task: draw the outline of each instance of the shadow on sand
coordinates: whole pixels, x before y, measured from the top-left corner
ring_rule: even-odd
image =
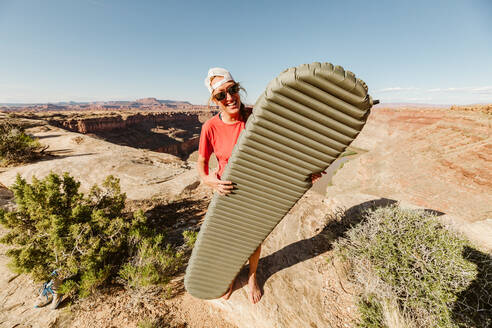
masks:
[[[190,149],[187,149],[190,147],[179,147],[184,142],[177,139],[187,141],[199,135],[201,127],[201,124],[191,127],[181,126],[182,130],[178,139],[172,138],[165,133],[161,133],[153,131],[154,125],[149,125],[143,124],[139,126],[130,126],[125,129],[118,129],[107,131],[99,131],[91,132],[89,135],[106,141],[118,145],[141,149],[147,149],[159,152],[167,152],[163,150],[169,148],[170,152],[169,153],[184,159],[190,155],[194,151],[198,148],[198,144]]]
[[[167,204],[159,204],[146,211],[145,214],[148,218],[149,226],[159,233],[165,234],[167,242],[175,246],[179,246],[184,244],[184,238],[182,234],[183,230],[189,230],[198,231],[209,203],[211,199],[190,199],[186,198]],[[171,286],[172,295],[167,296],[174,297],[185,292],[184,284],[180,281]],[[186,267],[184,264],[176,275],[183,277]],[[191,250],[184,255],[188,257],[191,255]]]
[[[54,160],[67,158],[88,156],[98,154],[96,153],[90,153],[72,154],[68,154],[64,155],[64,153],[68,153],[70,151],[68,150],[59,150],[61,151],[56,150],[58,151],[51,151],[44,153],[41,157],[34,161],[28,163],[28,164],[32,164],[40,162],[44,162]]]
[[[344,237],[347,231],[353,227],[363,222],[364,218],[363,212],[370,209],[374,210],[381,207],[386,207],[396,203],[396,200],[384,198],[365,202],[354,206],[346,210],[340,215],[332,214],[332,217],[324,228],[316,235],[310,238],[304,239],[288,245],[274,253],[260,259],[257,274],[258,283],[262,291],[267,280],[278,272],[331,250],[335,241]],[[237,276],[233,290],[239,289],[246,285],[248,279],[249,265],[245,265]],[[445,214],[435,210],[425,209],[425,211],[437,216]]]
[[[492,258],[491,256],[471,247],[465,247],[462,254],[464,258],[476,265],[477,269],[477,275],[466,290],[462,291],[458,296],[453,308],[452,317],[455,322],[461,327],[492,327]]]
[[[35,138],[40,139],[45,139],[50,138],[59,137],[62,135],[60,134],[52,134],[52,135],[36,136],[34,136]]]
[[[390,199],[382,198],[376,200],[365,202],[352,207],[347,210],[339,217],[335,215],[318,234],[310,238],[304,239],[288,245],[270,255],[260,258],[257,273],[258,284],[262,290],[267,280],[276,273],[299,263],[310,259],[331,250],[333,242],[344,236],[345,232],[351,227],[360,223],[363,219],[363,211],[371,208],[386,207],[397,202]],[[239,289],[246,285],[249,271],[249,265],[245,265],[237,277],[233,290]]]
[[[258,283],[262,291],[267,280],[278,272],[331,250],[334,242],[345,236],[347,231],[353,227],[363,222],[364,218],[363,212],[369,209],[373,210],[395,204],[395,200],[381,198],[381,199],[365,202],[355,206],[343,212],[341,216],[333,215],[326,226],[315,236],[288,245],[274,253],[260,259],[257,273]],[[467,288],[458,295],[457,300],[452,307],[452,318],[459,327],[474,327],[479,328],[492,327],[492,256],[471,247],[465,247],[462,256],[477,266],[477,275]],[[239,273],[234,285],[233,291],[241,288],[247,284],[248,279],[249,265],[245,265]],[[445,213],[425,208],[426,212],[435,216],[440,216]]]
[[[183,244],[182,230],[199,230],[200,221],[203,217],[207,208],[209,201],[208,199],[182,199],[177,201],[166,204],[160,204],[153,207],[144,213],[148,217],[149,227],[154,229],[159,233],[165,233],[167,237],[168,242],[176,246]]]

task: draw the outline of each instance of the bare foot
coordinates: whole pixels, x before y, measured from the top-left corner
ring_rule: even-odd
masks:
[[[235,282],[235,278],[231,283],[228,290],[221,298],[225,300],[228,300],[230,297],[232,293],[234,284]]]
[[[249,292],[249,298],[252,303],[255,304],[259,302],[262,296],[262,293],[258,285],[256,277],[256,273],[254,273],[249,276],[248,282]]]

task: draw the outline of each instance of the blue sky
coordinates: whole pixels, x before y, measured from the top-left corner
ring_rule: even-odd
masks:
[[[286,68],[316,61],[328,61],[352,71],[367,83],[372,96],[384,102],[402,102],[444,104],[492,103],[492,0],[442,1],[304,1],[196,1],[36,0],[0,0],[0,103],[114,100],[132,100],[145,97],[185,100],[198,104],[205,104],[209,95],[202,82],[209,67],[220,66],[229,69],[235,78],[243,84],[248,92],[247,102],[253,103],[271,79]]]

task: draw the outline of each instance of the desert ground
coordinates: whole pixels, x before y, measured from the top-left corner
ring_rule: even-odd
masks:
[[[485,253],[492,253],[492,106],[439,108],[412,106],[389,107],[379,105],[373,108],[365,128],[351,146],[352,154],[336,165],[302,197],[264,242],[258,272],[264,296],[257,306],[250,304],[245,283],[247,268],[242,270],[230,300],[201,301],[184,292],[182,273],[171,281],[172,295],[167,299],[136,294],[117,286],[110,286],[87,298],[63,305],[58,310],[36,309],[32,307],[38,286],[28,276],[15,274],[7,267],[6,246],[0,243],[0,327],[137,327],[142,320],[149,318],[162,318],[168,327],[351,327],[357,318],[354,287],[347,278],[344,266],[333,256],[332,245],[364,209],[397,202],[403,207],[422,208],[435,212],[446,225],[462,233]],[[158,147],[154,144],[136,145],[138,141],[103,127],[84,133],[53,122],[53,117],[34,113],[15,116],[0,113],[0,120],[17,119],[30,127],[26,130],[47,147],[48,156],[37,162],[13,167],[0,168],[0,207],[13,208],[12,195],[8,190],[18,174],[27,179],[44,176],[51,172],[59,173],[68,172],[81,182],[84,192],[110,174],[117,176],[132,208],[141,208],[151,215],[167,216],[170,225],[178,232],[188,229],[198,229],[211,197],[211,191],[200,183],[195,167],[196,153],[189,142],[186,146]],[[196,137],[196,131],[186,134],[163,126],[158,130],[151,126],[151,133],[171,133],[167,136],[181,144]],[[208,116],[202,113],[196,121],[201,122]],[[166,149],[172,153],[156,152],[156,148]],[[75,119],[83,123],[84,118],[64,118],[60,120]],[[186,130],[195,123],[181,128]]]

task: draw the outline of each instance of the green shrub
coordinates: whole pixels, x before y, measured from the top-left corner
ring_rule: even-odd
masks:
[[[118,179],[108,175],[101,187],[93,186],[87,196],[79,192],[80,183],[66,173],[62,177],[52,173],[42,180],[33,177],[31,185],[18,175],[15,183],[12,188],[18,208],[12,212],[0,211],[0,222],[10,230],[0,241],[12,245],[7,254],[11,257],[13,267],[19,272],[30,273],[36,281],[48,280],[51,272],[56,269],[64,280],[61,290],[63,294],[77,293],[83,297],[88,295],[97,287],[119,275],[128,286],[136,288],[166,284],[183,266],[186,261],[184,252],[167,243],[165,234],[168,228],[151,223],[141,210],[129,215],[124,213],[126,196],[121,192]],[[193,238],[193,234],[189,234],[189,238]]]
[[[184,230],[182,234],[184,238],[185,242],[186,245],[191,249],[193,248],[197,238],[198,234],[198,232],[190,230]]]
[[[162,234],[158,234],[155,230],[145,227],[145,229],[134,229],[130,232],[129,247],[132,252],[128,260],[119,271],[120,277],[127,281],[128,286],[136,288],[152,285],[162,285],[168,283],[171,276],[173,276],[184,265],[184,253],[181,251],[177,251],[169,244],[165,244],[165,236]],[[134,215],[139,218],[144,216],[142,212],[138,212]]]
[[[361,298],[358,303],[358,308],[361,315],[361,320],[358,326],[368,328],[389,328],[384,322],[384,316],[383,307],[380,301],[379,301],[372,295],[365,295],[366,297]]]
[[[159,326],[158,322],[155,320],[153,320],[148,318],[139,322],[137,327],[140,328],[158,328]]]
[[[492,284],[490,278],[492,274],[492,259],[488,256],[483,256],[480,268],[466,253],[470,246],[468,242],[454,233],[446,229],[431,215],[423,211],[402,209],[395,205],[367,212],[364,222],[348,231],[347,236],[336,245],[337,252],[350,262],[353,269],[353,278],[362,289],[359,309],[361,314],[360,327],[378,327],[387,324],[383,309],[385,304],[396,303],[397,316],[409,326],[422,327],[484,327],[491,323],[491,300]],[[465,312],[470,310],[470,305],[462,302],[462,293],[474,295],[468,299],[480,298],[483,302],[475,308],[483,312],[475,318],[470,319]],[[481,286],[482,290],[471,289],[472,284]]]
[[[42,148],[38,141],[25,134],[24,129],[21,127],[15,126],[7,122],[0,122],[0,165],[5,166],[13,164],[28,162],[39,157],[39,152]]]
[[[21,272],[31,273],[35,280],[47,280],[51,271],[58,269],[62,277],[66,278],[63,290],[79,291],[83,297],[96,287],[104,283],[125,253],[128,232],[139,222],[125,219],[122,213],[126,196],[120,192],[119,180],[111,176],[107,177],[101,187],[93,186],[87,197],[78,191],[80,184],[66,173],[61,177],[52,173],[42,180],[32,178],[32,185],[18,175],[15,183],[12,188],[18,208],[14,212],[0,212],[0,222],[11,230],[0,240],[14,246],[7,253],[12,259],[13,265]]]

